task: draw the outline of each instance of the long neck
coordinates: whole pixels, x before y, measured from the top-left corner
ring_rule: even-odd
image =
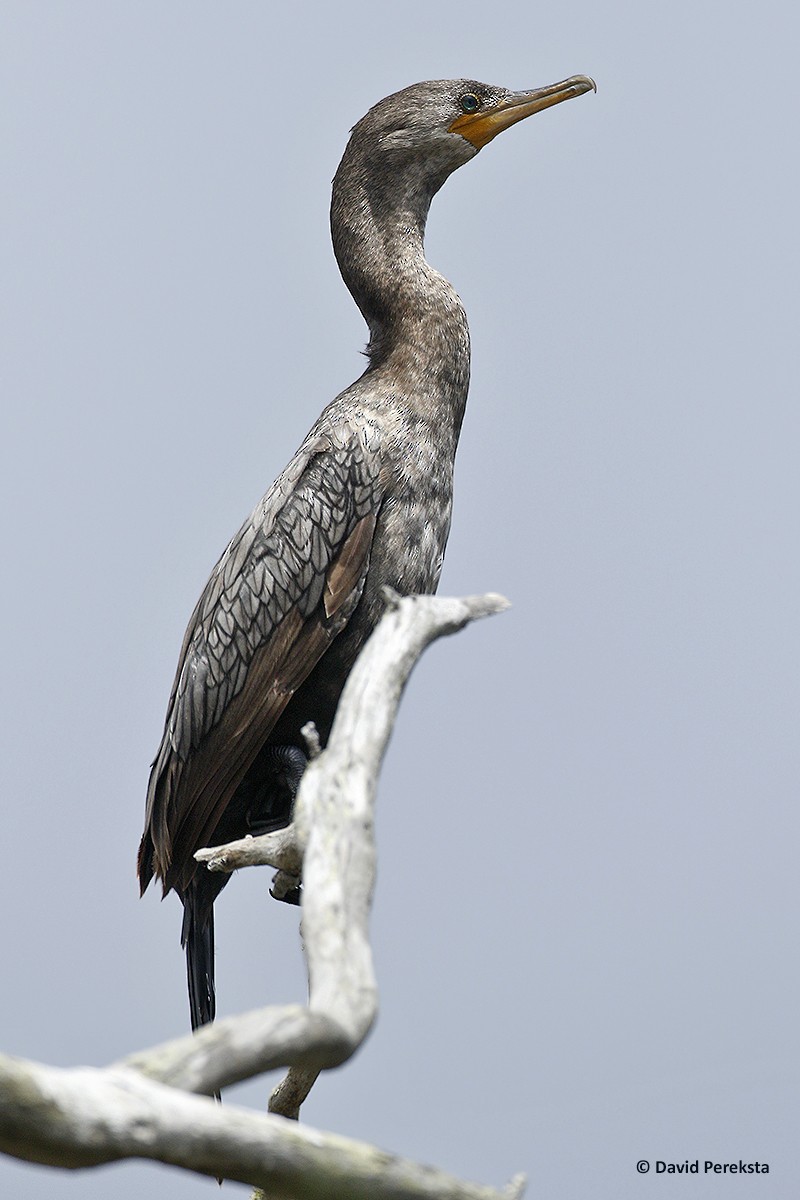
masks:
[[[375,173],[349,147],[335,176],[331,212],[331,226],[335,255],[345,282],[369,326],[369,371],[392,376],[407,395],[416,394],[432,408],[440,408],[443,401],[449,404],[457,431],[461,424],[469,380],[469,333],[464,309],[452,285],[430,266],[424,257],[424,232],[431,200],[449,171],[439,179],[419,179],[409,167],[408,173]]]

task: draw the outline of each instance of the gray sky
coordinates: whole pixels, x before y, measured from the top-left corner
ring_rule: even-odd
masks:
[[[104,1063],[188,1028],[178,901],[138,900],[133,868],[146,786],[184,626],[215,558],[329,399],[363,370],[364,326],[335,270],[327,227],[328,187],[351,126],[379,97],[419,79],[465,75],[517,88],[589,72],[600,90],[517,125],[451,179],[432,206],[427,255],[463,295],[473,334],[473,385],[459,453],[455,515],[442,592],[503,591],[514,609],[433,648],[413,676],[384,772],[379,805],[379,881],[373,928],[382,1002],[379,1024],[355,1062],[319,1083],[305,1120],[490,1183],[528,1170],[531,1194],[555,1200],[798,1195],[798,633],[797,8],[787,3],[565,1],[561,4],[352,3],[278,10],[266,3],[5,3],[0,10],[2,285],[4,711],[0,763],[4,803],[2,1048],[56,1064]],[[224,1014],[305,994],[295,912],[268,900],[268,871],[237,876],[218,904],[218,997]],[[214,1183],[145,1165],[124,1165],[74,1177],[0,1160],[0,1195],[27,1200],[212,1196]],[[637,1159],[767,1160],[771,1175],[735,1180],[637,1176]],[[227,1100],[264,1107],[268,1080],[230,1091]]]

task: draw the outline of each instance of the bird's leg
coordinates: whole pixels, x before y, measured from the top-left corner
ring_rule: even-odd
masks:
[[[308,759],[303,750],[294,745],[278,745],[269,747],[265,751],[265,765],[268,769],[270,800],[266,812],[260,814],[252,809],[247,814],[249,832],[256,835],[284,827],[291,821],[295,799]],[[274,877],[270,893],[274,898],[290,904],[300,905],[301,897],[301,877],[279,870]]]
[[[291,823],[295,798],[308,760],[303,750],[294,745],[274,745],[265,747],[256,763],[257,774],[252,784],[245,816],[247,831],[251,836],[259,836],[285,827]]]

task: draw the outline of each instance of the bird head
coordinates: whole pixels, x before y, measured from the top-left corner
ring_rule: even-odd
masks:
[[[513,91],[468,79],[427,81],[410,86],[383,99],[371,109],[353,129],[353,143],[369,146],[373,169],[377,166],[376,157],[385,160],[386,170],[395,170],[402,158],[414,158],[439,185],[452,171],[470,159],[500,132],[530,115],[596,88],[590,77],[578,75],[555,84],[527,91]]]
[[[406,274],[413,280],[422,256],[425,227],[431,200],[450,174],[469,160],[500,132],[530,115],[596,88],[590,77],[578,75],[547,87],[517,92],[467,79],[429,81],[412,85],[381,100],[355,125],[333,182],[331,221],[334,250],[344,279],[371,328],[370,353],[374,362],[384,344],[382,331],[389,307],[411,303],[398,283],[400,262],[406,261]]]

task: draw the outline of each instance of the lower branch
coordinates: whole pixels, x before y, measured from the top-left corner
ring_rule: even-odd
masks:
[[[129,1158],[152,1159],[213,1177],[235,1180],[261,1188],[273,1200],[440,1200],[503,1200],[510,1193],[463,1182],[439,1170],[420,1166],[357,1141],[305,1128],[276,1116],[263,1115],[186,1094],[145,1079],[133,1071],[118,1068],[61,1070],[2,1056],[0,1060],[0,1149],[28,1161],[77,1169]]]

